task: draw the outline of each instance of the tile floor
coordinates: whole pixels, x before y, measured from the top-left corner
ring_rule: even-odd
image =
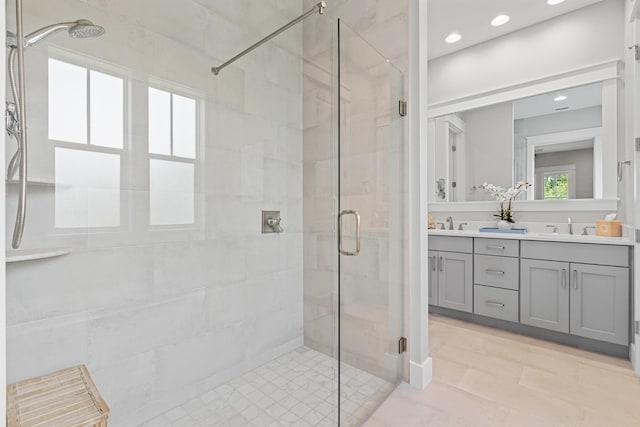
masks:
[[[398,387],[365,424],[364,427],[455,427],[462,426],[513,427],[589,426],[600,427],[640,427],[640,379],[633,374],[630,361],[606,356],[558,344],[440,316],[430,315],[430,350],[433,360],[433,382],[424,390],[416,390],[405,384]]]
[[[275,427],[283,426],[298,427],[322,427],[337,426],[337,412],[337,364],[334,358],[304,347],[280,357],[159,416],[142,424],[141,427],[198,427],[202,426]],[[342,363],[341,368],[342,381],[341,396],[343,426],[359,426],[389,394],[395,386],[364,371]]]

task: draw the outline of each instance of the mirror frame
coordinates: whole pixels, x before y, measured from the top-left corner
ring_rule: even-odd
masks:
[[[574,199],[557,201],[545,200],[524,200],[519,202],[520,210],[535,211],[591,211],[616,210],[619,201],[616,169],[618,145],[618,94],[621,89],[622,61],[618,60],[605,62],[555,75],[460,98],[429,105],[427,114],[428,124],[428,141],[427,145],[428,165],[428,208],[435,212],[471,212],[495,210],[495,201],[470,201],[452,202],[436,200],[436,180],[435,171],[437,147],[435,143],[435,118],[483,107],[578,86],[601,82],[603,86],[602,108],[603,112],[602,135],[603,144],[602,151],[602,198],[594,199]]]

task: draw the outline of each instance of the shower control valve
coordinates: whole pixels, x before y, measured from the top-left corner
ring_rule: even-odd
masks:
[[[262,233],[282,233],[284,230],[280,224],[282,219],[280,215],[280,211],[262,211]]]

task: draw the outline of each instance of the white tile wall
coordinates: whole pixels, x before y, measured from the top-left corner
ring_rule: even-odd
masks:
[[[151,295],[153,260],[150,248],[113,248],[84,252],[76,252],[71,256],[7,265],[7,320],[9,325],[55,316],[112,306],[118,306],[147,298]]]
[[[15,324],[7,328],[7,340],[10,345],[7,346],[7,381],[11,383],[39,375],[43,375],[58,370],[63,367],[73,366],[87,361],[88,353],[87,333],[88,327],[86,313],[70,315],[50,318],[43,320]]]
[[[177,298],[133,305],[123,308],[108,308],[89,315],[89,331],[88,338],[89,360],[92,365],[97,367],[107,365],[117,360],[155,349],[164,345],[173,344],[202,332],[204,321],[203,305],[204,301],[204,291],[198,291]]]
[[[128,414],[137,410],[140,406],[154,400],[156,370],[155,351],[150,351],[145,353],[139,353],[130,358],[114,361],[108,366],[96,369],[92,364],[88,365],[93,379],[101,394],[112,410],[112,414],[110,418],[110,423],[116,425],[127,425]]]
[[[209,70],[301,13],[301,3],[286,1],[211,0],[159,1],[51,0],[45,9],[32,1],[24,8],[27,31],[55,22],[87,17],[107,29],[103,38],[76,41],[58,33],[28,55],[29,112],[35,162],[30,176],[53,179],[52,143],[47,140],[46,105],[46,61],[48,53],[60,48],[77,60],[122,69],[131,81],[129,87],[127,148],[122,155],[121,229],[77,230],[72,234],[53,228],[53,186],[32,189],[24,247],[73,246],[75,252],[64,257],[9,265],[7,274],[8,360],[9,381],[15,381],[85,362],[112,411],[112,425],[128,425],[155,415],[302,345],[303,314],[302,291],[302,27],[288,31],[214,77]],[[201,157],[198,166],[202,179],[196,182],[196,224],[188,228],[152,229],[148,225],[147,84],[157,81],[191,91],[203,100]],[[260,222],[262,210],[282,210],[284,234],[261,235]],[[16,192],[9,191],[8,210],[15,209]],[[7,228],[12,227],[12,215],[8,215]]]

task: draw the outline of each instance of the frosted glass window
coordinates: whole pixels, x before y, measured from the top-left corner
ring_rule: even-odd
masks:
[[[60,228],[99,227],[111,227],[120,225],[120,159],[119,155],[72,149],[55,148],[55,227]]]
[[[194,223],[194,164],[190,163],[151,159],[150,164],[150,224],[155,225],[182,225]]]
[[[171,155],[171,94],[165,91],[149,88],[148,97],[148,127],[149,149],[149,153]]]
[[[48,62],[49,69],[48,80],[48,131],[49,139],[70,142],[87,143],[87,69],[50,58]]]
[[[185,97],[173,94],[173,155],[182,157],[191,158],[196,158],[196,103],[195,99]]]
[[[123,148],[124,128],[124,84],[123,79],[92,70],[90,73],[90,130],[91,132],[90,143],[96,145],[115,148]]]

